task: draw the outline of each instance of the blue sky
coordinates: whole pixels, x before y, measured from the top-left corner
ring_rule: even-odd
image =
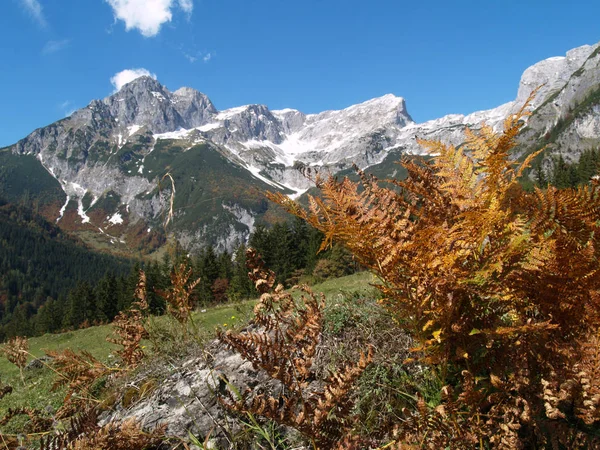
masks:
[[[545,58],[563,55],[568,49],[600,41],[600,1],[578,1],[448,1],[262,0],[2,0],[0,7],[0,146],[11,144],[38,127],[52,123],[95,98],[104,98],[115,90],[110,78],[127,69],[146,69],[171,90],[188,85],[207,94],[219,110],[250,103],[263,103],[274,109],[289,107],[311,113],[340,108],[388,93],[406,97],[408,112],[419,122],[451,113],[466,113],[493,107],[515,98],[521,72],[530,65]]]

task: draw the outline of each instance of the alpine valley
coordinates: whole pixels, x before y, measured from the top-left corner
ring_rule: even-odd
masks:
[[[218,111],[207,96],[186,86],[172,92],[151,77],[139,77],[103,100],[96,100],[68,117],[37,130],[15,144],[0,150],[0,196],[9,201],[28,200],[48,219],[88,240],[122,251],[140,250],[148,253],[165,242],[163,224],[171,205],[172,183],[164,174],[171,173],[175,188],[172,229],[176,238],[190,252],[206,244],[229,250],[246,238],[257,223],[273,223],[283,214],[263,197],[264,190],[279,191],[298,198],[312,186],[297,168],[312,167],[333,173],[347,173],[353,164],[382,177],[397,175],[399,166],[394,164],[402,155],[422,152],[415,138],[437,139],[460,146],[466,127],[477,128],[484,122],[500,129],[504,118],[518,110],[534,88],[542,85],[532,104],[532,113],[520,137],[517,159],[546,145],[540,165],[547,172],[552,170],[552,159],[560,153],[567,162],[575,162],[584,151],[600,146],[600,44],[573,49],[564,56],[547,59],[527,68],[521,78],[515,100],[495,108],[464,115],[450,115],[423,123],[414,123],[402,98],[389,94],[339,111],[305,114],[295,109],[271,110],[266,105],[249,105]]]

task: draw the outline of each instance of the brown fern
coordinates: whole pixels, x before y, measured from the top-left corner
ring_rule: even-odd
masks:
[[[90,393],[90,389],[97,380],[112,373],[119,372],[121,369],[110,367],[101,362],[88,352],[84,351],[77,353],[69,349],[58,352],[46,350],[46,354],[52,358],[52,367],[57,376],[51,389],[56,389],[62,386],[67,386],[67,390],[63,404],[56,413],[56,418],[61,419],[69,417],[85,408],[93,401],[93,397]]]
[[[41,440],[41,450],[147,450],[156,448],[165,441],[165,426],[159,426],[149,433],[144,432],[141,428],[140,424],[133,419],[118,423],[110,422],[102,427],[98,425],[98,414],[96,409],[91,408],[76,416],[71,419],[71,425],[68,429],[58,432],[53,436]]]
[[[116,352],[127,369],[132,369],[136,367],[144,357],[144,353],[140,344],[142,340],[148,336],[144,323],[144,318],[148,309],[148,304],[146,298],[146,276],[144,271],[140,270],[139,279],[135,292],[135,296],[138,300],[133,303],[131,308],[118,314],[113,323],[115,337],[107,337],[107,341],[123,347]]]
[[[312,368],[313,360],[322,330],[322,312],[324,305],[324,296],[316,297],[307,286],[294,287],[303,293],[300,299],[296,299],[280,285],[273,289],[275,277],[273,272],[265,269],[252,248],[246,253],[251,278],[262,295],[254,310],[256,331],[218,333],[219,339],[252,363],[255,368],[264,370],[270,377],[281,382],[284,388],[278,397],[261,394],[253,396],[247,393],[238,398],[230,391],[228,400],[220,399],[224,405],[238,412],[260,415],[281,424],[297,429],[311,440],[316,448],[323,449],[332,448],[344,438],[350,443],[348,435],[353,425],[351,410],[350,389],[372,359],[372,349],[355,364],[348,364],[336,373],[332,374],[320,389],[309,389],[309,384],[317,378]]]
[[[13,391],[13,390],[12,386],[8,385],[7,385],[0,387],[0,400],[6,396],[7,395],[11,394]]]
[[[26,364],[28,355],[29,345],[27,338],[18,336],[11,339],[2,347],[1,351],[12,364],[16,365],[19,369],[21,381],[25,385],[23,370]]]
[[[167,303],[168,311],[184,328],[187,323],[194,305],[192,295],[195,288],[201,280],[189,281],[192,274],[192,269],[187,267],[185,263],[181,263],[172,270],[171,275],[171,288],[167,290],[157,290],[157,292]]]
[[[0,420],[0,426],[4,426],[15,417],[20,416],[28,416],[29,420],[25,426],[24,432],[28,433],[37,433],[44,432],[52,428],[53,418],[45,417],[42,411],[36,409],[24,407],[14,409],[9,408],[6,414]]]

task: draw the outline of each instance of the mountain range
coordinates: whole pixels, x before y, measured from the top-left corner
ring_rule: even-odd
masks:
[[[264,199],[264,190],[280,191],[297,198],[312,186],[297,168],[302,165],[336,173],[345,173],[353,164],[383,176],[395,176],[401,155],[422,152],[415,138],[435,139],[456,145],[463,144],[465,127],[476,128],[484,122],[500,130],[505,117],[518,111],[534,88],[541,86],[531,106],[532,112],[520,137],[517,158],[546,145],[541,164],[545,171],[552,171],[552,157],[560,153],[566,161],[576,161],[583,151],[600,146],[600,44],[579,47],[562,56],[546,59],[524,70],[514,100],[493,109],[465,115],[454,114],[419,124],[410,117],[404,98],[390,94],[336,111],[308,114],[293,109],[271,110],[265,105],[249,105],[218,111],[206,95],[186,86],[172,92],[152,77],[138,77],[104,100],[96,100],[62,120],[36,130],[16,144],[0,149],[0,196],[10,201],[29,201],[47,218],[87,239],[116,250],[147,252],[165,243],[165,221],[173,188],[165,173],[171,174],[175,190],[171,229],[179,242],[191,252],[207,243],[228,250],[247,237],[257,223],[271,223],[281,218],[283,213]]]

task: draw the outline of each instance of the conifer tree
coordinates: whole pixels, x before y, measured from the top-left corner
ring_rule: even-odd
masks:
[[[157,294],[157,291],[164,291],[168,286],[167,274],[163,272],[162,268],[156,261],[149,264],[145,271],[146,275],[146,293],[149,310],[151,314],[160,314],[164,313],[166,306],[164,298]]]
[[[116,316],[119,311],[117,310],[118,304],[118,296],[116,290],[116,277],[112,274],[108,274],[99,281],[94,290],[96,313],[96,319],[102,323],[110,321]]]
[[[233,299],[246,299],[255,294],[252,282],[248,276],[248,270],[246,264],[246,252],[247,248],[244,244],[240,244],[234,253],[233,262],[232,260],[233,268],[229,291],[229,297]]]
[[[269,234],[269,230],[262,224],[257,224],[249,240],[248,245],[252,248],[256,250],[268,268],[272,261],[272,249],[271,251],[272,243]]]
[[[547,187],[548,183],[548,177],[547,177],[542,165],[541,162],[538,162],[535,167],[534,170],[534,179],[536,183],[537,186],[542,189]]]
[[[577,174],[579,183],[588,183],[594,175],[598,174],[598,153],[595,149],[591,149],[583,152],[581,155],[577,165]]]
[[[67,298],[67,310],[64,317],[63,326],[67,328],[77,328],[82,324],[87,321],[91,323],[95,318],[95,309],[93,293],[89,283],[85,282],[80,282],[73,291],[70,292]]]
[[[271,240],[272,250],[270,261],[267,263],[267,267],[275,272],[279,283],[284,283],[288,278],[294,268],[293,261],[291,257],[293,252],[293,243],[290,228],[287,222],[275,224],[268,234]]]
[[[218,278],[225,279],[229,280],[232,276],[233,268],[232,260],[232,256],[228,251],[224,251],[218,255],[217,260],[219,271]]]
[[[56,301],[50,297],[48,297],[43,305],[38,309],[35,322],[35,330],[36,334],[55,333],[59,328],[61,323]]]
[[[220,270],[218,258],[213,247],[209,245],[202,249],[197,258],[194,270],[194,277],[201,279],[196,289],[197,294],[200,302],[205,304],[213,301],[213,296],[212,287],[215,281],[219,276]]]

